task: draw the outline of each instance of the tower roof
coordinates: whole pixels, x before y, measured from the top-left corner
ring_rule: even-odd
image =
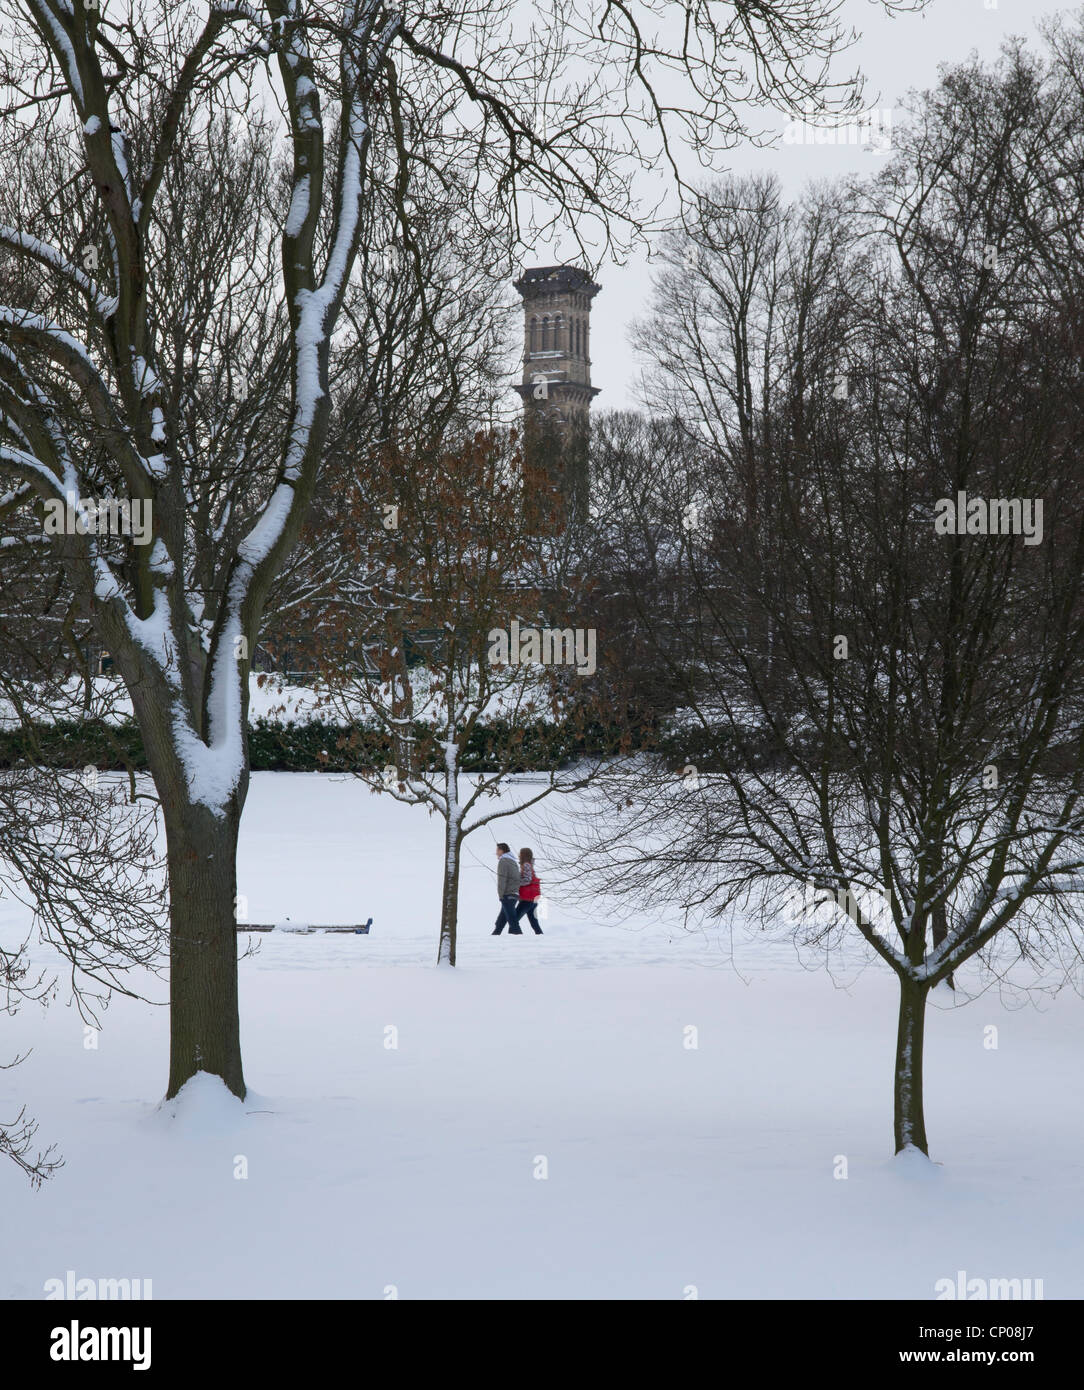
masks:
[[[523,298],[529,298],[534,294],[557,290],[577,290],[585,292],[592,297],[602,288],[592,281],[590,274],[580,267],[568,265],[554,265],[525,269],[514,285]]]

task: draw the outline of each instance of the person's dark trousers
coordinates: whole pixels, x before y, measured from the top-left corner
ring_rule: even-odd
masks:
[[[518,921],[516,909],[519,895],[506,895],[501,898],[501,910],[495,922],[495,930],[493,934],[500,935],[504,925],[508,925],[510,934],[522,934]]]
[[[536,934],[542,934],[542,930],[538,924],[535,914],[536,900],[520,899],[517,904],[516,911],[517,922],[525,912],[530,924]]]

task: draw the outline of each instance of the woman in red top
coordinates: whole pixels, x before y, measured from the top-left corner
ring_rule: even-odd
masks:
[[[535,912],[536,902],[541,893],[541,884],[534,869],[533,852],[528,848],[522,848],[519,853],[520,871],[520,879],[519,898],[516,909],[516,918],[517,922],[526,914],[535,934],[542,934],[542,930],[536,919]]]

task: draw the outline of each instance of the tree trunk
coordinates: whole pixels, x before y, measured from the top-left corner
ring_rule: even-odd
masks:
[[[935,950],[946,940],[948,933],[946,906],[942,903],[934,907],[931,915],[932,939]],[[945,978],[945,982],[951,990],[955,989],[953,974],[950,972]]]
[[[458,907],[458,886],[460,867],[460,839],[449,824],[446,833],[440,937],[438,952],[438,965],[448,965],[454,967],[456,962],[456,942]]]
[[[200,1070],[220,1077],[234,1094],[243,1099],[246,1091],[242,1067],[239,1026],[236,918],[236,853],[240,815],[240,807],[233,804],[219,817],[203,806],[189,805],[166,812],[167,855],[170,896],[170,1069],[167,1098],[173,1096]]]
[[[923,1049],[926,999],[929,987],[902,976],[899,983],[901,988],[895,1072],[895,1149],[897,1153],[911,1144],[928,1156],[928,1146],[925,1128],[923,1098]]]

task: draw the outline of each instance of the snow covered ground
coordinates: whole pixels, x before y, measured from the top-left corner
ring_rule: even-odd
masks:
[[[1082,1000],[1067,991],[1034,1007],[991,990],[965,1006],[933,1008],[927,1043],[927,1120],[936,1172],[917,1176],[891,1158],[895,988],[887,970],[855,956],[826,970],[754,929],[692,931],[656,918],[597,921],[585,896],[566,889],[549,900],[544,937],[494,938],[493,838],[534,845],[545,885],[546,845],[514,817],[469,841],[462,885],[459,968],[436,970],[441,824],[345,778],[256,773],[243,823],[239,885],[252,921],[374,922],[371,936],[252,936],[257,952],[241,964],[242,1033],[250,1098],[240,1105],[207,1077],[163,1108],[169,1022],[164,1008],[118,998],[95,1039],[63,1002],[0,1019],[0,1060],[33,1046],[29,1061],[0,1075],[0,1119],[11,1119],[24,1100],[67,1164],[36,1193],[10,1162],[0,1165],[0,1297],[38,1299],[53,1277],[151,1279],[154,1297],[506,1298],[933,1297],[938,1279],[1041,1278],[1047,1300],[1084,1297]],[[0,944],[11,945],[26,915],[0,903]]]
[[[289,684],[277,675],[253,673],[250,677],[249,723],[263,718],[284,724],[306,723],[314,721],[336,723],[339,716],[324,694],[310,687]],[[28,685],[21,688],[20,697],[25,714],[42,723],[52,722],[60,715],[65,718],[82,709],[85,691],[82,681],[73,678],[43,695],[38,687]],[[113,724],[131,720],[134,714],[131,698],[118,676],[99,676],[92,679],[88,717],[96,717]],[[18,728],[20,718],[15,706],[8,697],[0,697],[0,729]]]
[[[332,697],[327,689],[293,683],[275,673],[251,673],[249,681],[249,723],[262,719],[284,725],[319,723],[339,725],[347,714],[360,724],[373,724],[372,712],[356,691]],[[74,678],[44,692],[32,683],[20,688],[22,714],[41,723],[51,723],[59,717],[71,719],[73,711],[82,711],[85,694],[84,683]],[[119,676],[93,677],[87,717],[100,718],[109,725],[133,720],[133,706],[129,695]],[[518,675],[514,681],[495,690],[483,709],[487,718],[513,716],[522,710],[530,691],[526,676]],[[418,666],[412,670],[411,681],[417,710],[426,710],[429,688],[426,668]],[[0,695],[0,730],[18,728],[21,715],[9,698]],[[544,709],[548,705],[549,691],[546,681],[539,681],[538,696]]]

